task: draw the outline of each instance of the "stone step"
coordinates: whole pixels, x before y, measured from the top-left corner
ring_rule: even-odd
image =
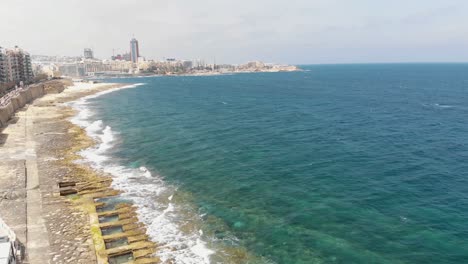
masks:
[[[125,254],[144,249],[153,249],[157,246],[152,242],[144,241],[142,242],[138,242],[127,245],[109,249],[106,250],[106,252],[109,257],[122,255]]]
[[[149,237],[143,232],[139,230],[131,230],[131,231],[120,233],[118,233],[110,235],[102,236],[103,240],[106,241],[116,240],[118,239],[127,237],[129,243],[131,242],[140,240],[141,236],[145,236],[147,238]]]
[[[135,217],[131,218],[130,218],[122,220],[112,222],[108,222],[99,224],[99,225],[101,229],[106,228],[118,226],[122,226],[138,222],[138,219]]]

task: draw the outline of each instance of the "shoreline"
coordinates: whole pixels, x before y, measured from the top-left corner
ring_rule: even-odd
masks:
[[[148,238],[145,227],[138,219],[133,204],[118,204],[110,211],[101,210],[106,204],[96,199],[118,195],[120,191],[115,190],[110,186],[113,178],[75,161],[82,158],[76,152],[96,145],[95,141],[87,135],[85,130],[71,123],[70,119],[78,113],[70,107],[63,104],[88,96],[124,88],[122,84],[94,84],[76,83],[59,94],[47,94],[18,111],[1,133],[6,137],[0,149],[0,153],[9,158],[0,163],[1,180],[12,190],[0,199],[0,213],[17,234],[19,238],[26,248],[26,260],[30,263],[39,263],[43,261],[55,263],[108,263],[108,257],[117,257],[124,258],[132,256],[136,263],[158,263],[159,259],[152,257],[157,245]],[[28,172],[35,170],[28,167],[28,160],[32,160],[36,163],[38,179],[37,187],[39,191],[36,197],[29,195]],[[36,213],[39,219],[31,219],[28,204],[29,199],[37,204]],[[102,230],[110,230],[118,227],[122,230],[121,235],[111,235]],[[30,236],[30,232],[35,229],[40,230],[37,237]],[[103,219],[117,216],[117,221],[104,221]],[[17,176],[22,169],[25,175]],[[126,243],[115,243],[125,239]]]
[[[114,74],[107,75],[103,75],[96,77],[93,76],[89,77],[82,77],[85,79],[94,80],[109,79],[107,78],[118,79],[136,78],[157,77],[192,77],[215,76],[229,75],[244,74],[267,73],[282,73],[301,72],[306,71],[300,68],[292,70],[276,70],[278,69],[270,70],[261,70],[257,71],[253,70],[226,71],[215,71],[199,72],[177,73],[155,74],[133,74],[129,75],[125,74],[121,76],[120,74],[112,75]]]
[[[215,252],[206,247],[206,242],[201,239],[202,234],[200,229],[194,229],[196,225],[184,223],[181,225],[181,219],[174,219],[165,217],[173,211],[177,211],[178,206],[172,199],[175,190],[174,186],[166,185],[161,177],[157,174],[143,166],[132,167],[113,160],[112,155],[109,155],[108,150],[112,149],[119,140],[119,132],[113,130],[106,124],[94,116],[93,107],[88,106],[89,100],[110,92],[111,90],[78,99],[69,105],[79,112],[70,121],[82,128],[86,131],[86,135],[95,140],[97,144],[80,151],[81,160],[94,169],[112,177],[112,188],[123,192],[122,200],[128,200],[136,206],[136,212],[147,229],[147,234],[151,240],[158,244],[157,255],[163,263],[177,263],[181,262],[196,263],[209,263],[209,256]],[[128,85],[124,88],[133,88],[142,84]],[[199,216],[194,214],[195,219],[190,220],[197,222]]]
[[[86,149],[80,153],[84,161],[96,170],[104,172],[112,176],[112,187],[123,192],[123,200],[129,199],[137,208],[136,212],[147,229],[147,235],[158,244],[157,255],[163,263],[208,263],[212,262],[229,263],[242,263],[246,262],[265,263],[263,258],[252,254],[243,245],[226,243],[215,236],[217,231],[208,227],[212,225],[222,228],[227,228],[226,223],[212,215],[206,218],[204,214],[200,213],[199,208],[190,197],[190,193],[179,190],[177,186],[165,181],[164,177],[160,175],[157,168],[150,163],[132,158],[120,160],[114,156],[110,150],[116,146],[118,152],[124,150],[117,146],[129,135],[115,122],[111,122],[105,113],[98,114],[100,108],[112,107],[114,100],[120,101],[114,96],[97,101],[88,99],[98,97],[93,95],[88,98],[83,98],[74,102],[72,107],[81,113],[71,121],[85,129],[87,135],[97,140],[98,144]],[[123,118],[127,124],[126,115],[117,110],[109,113],[114,118]],[[237,241],[233,237],[231,241]]]

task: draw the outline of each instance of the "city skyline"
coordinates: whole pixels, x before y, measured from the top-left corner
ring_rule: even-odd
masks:
[[[0,9],[0,29],[4,46],[22,46],[33,54],[75,56],[80,54],[84,47],[91,47],[98,58],[110,58],[114,52],[122,54],[128,51],[128,41],[133,33],[142,44],[143,56],[154,59],[169,57],[210,60],[214,58],[225,63],[239,63],[252,60],[294,64],[323,63],[402,62],[468,62],[468,22],[465,15],[468,11],[468,2],[457,0],[448,2],[436,1],[415,1],[408,3],[401,0],[383,3],[365,0],[352,3],[348,1],[306,1],[274,2],[261,0],[253,3],[245,1],[226,1],[221,3],[213,1],[195,2],[177,0],[156,2],[145,0],[138,2],[138,12],[129,16],[127,10],[134,8],[136,3],[127,0],[115,1],[69,1],[46,0],[42,1],[22,1],[8,2],[7,7]],[[34,24],[34,30],[29,26]]]

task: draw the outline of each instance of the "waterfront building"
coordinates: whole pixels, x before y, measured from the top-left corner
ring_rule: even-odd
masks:
[[[133,63],[137,63],[138,59],[138,57],[140,57],[139,51],[139,47],[138,42],[135,38],[131,38],[133,39],[130,42],[130,52],[131,60]]]
[[[24,52],[24,66],[23,64],[25,74],[24,79],[27,83],[29,83],[33,81],[34,75],[32,67],[32,63],[30,54],[26,52]]]
[[[19,72],[24,68],[19,66],[21,65],[23,61],[21,56],[13,50],[8,50],[6,51],[7,57],[6,61],[7,69],[7,79],[10,81],[15,81],[15,82],[20,80],[20,75],[23,75]]]
[[[93,57],[94,59],[93,50],[89,48],[85,48],[84,51],[84,58],[87,59],[93,59]]]
[[[246,66],[247,68],[256,69],[265,67],[265,64],[262,62],[258,61],[254,61],[252,62],[248,62]]]
[[[193,62],[188,60],[184,60],[183,62],[182,60],[182,64],[184,68],[184,69],[188,70],[192,68],[193,66]]]
[[[122,55],[122,59],[126,61],[131,61],[131,57],[130,53],[125,53]]]
[[[39,74],[43,74],[47,75],[48,78],[54,78],[61,77],[61,73],[59,67],[55,64],[50,64],[44,65],[34,64],[32,65],[36,67],[36,72]]]
[[[0,47],[0,83],[6,83],[8,80],[7,81],[6,63],[6,55],[2,47]]]
[[[4,69],[3,71],[6,77],[4,77],[4,82],[11,82],[18,83],[22,82],[27,84],[32,81],[34,76],[32,68],[31,59],[30,55],[26,52],[21,49],[17,46],[13,49],[7,49],[5,53],[3,53],[3,65]]]
[[[111,70],[111,66],[110,65],[99,60],[85,60],[84,62],[85,74],[88,75],[93,75],[98,72],[110,71]]]
[[[133,63],[129,61],[119,60],[113,60],[115,61],[104,62],[109,65],[110,69],[110,71],[124,73],[128,73],[133,67]]]
[[[33,63],[47,64],[50,63],[73,63],[79,61],[81,61],[83,57],[81,56],[77,57],[61,56],[55,56],[37,55],[33,55],[31,56]]]
[[[124,60],[123,56],[121,54],[117,54],[117,55],[111,57],[112,60]]]
[[[58,68],[61,75],[72,77],[84,77],[86,73],[85,71],[85,67],[84,63],[65,63],[58,66]]]

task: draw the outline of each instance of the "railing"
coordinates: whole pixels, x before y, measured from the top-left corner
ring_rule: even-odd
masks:
[[[0,229],[5,231],[11,242],[12,241],[16,241],[16,234],[8,227],[4,221],[0,218]]]
[[[23,249],[22,245],[17,239],[16,235],[6,224],[2,219],[0,216],[0,230],[8,236],[8,239],[10,243],[10,250],[9,248],[10,253],[8,261],[10,261],[7,263],[20,263],[23,258]],[[6,252],[1,252],[4,253]]]
[[[14,97],[18,96],[20,91],[25,90],[28,88],[26,87],[22,87],[24,88],[19,87],[17,88],[12,90],[7,93],[0,98],[0,107],[6,107],[13,97]]]

